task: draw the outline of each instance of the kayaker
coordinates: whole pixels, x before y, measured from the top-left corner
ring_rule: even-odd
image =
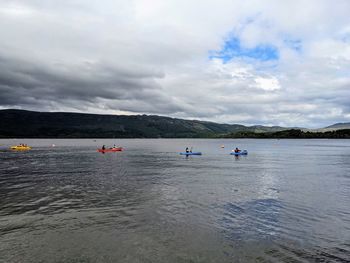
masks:
[[[102,148],[102,150],[105,150],[105,145],[103,145]]]
[[[186,153],[189,153],[189,149],[190,148],[186,147]]]
[[[236,147],[234,151],[236,153],[238,153],[242,151]]]

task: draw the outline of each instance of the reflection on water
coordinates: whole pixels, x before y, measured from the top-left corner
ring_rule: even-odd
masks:
[[[350,258],[350,161],[350,141],[342,140],[151,140],[118,140],[118,144],[126,148],[124,152],[100,154],[95,150],[102,145],[114,145],[114,140],[27,140],[23,142],[33,146],[33,150],[26,152],[10,152],[3,145],[0,152],[0,262],[348,262]],[[202,152],[202,156],[182,156],[178,154],[187,144]],[[249,150],[249,156],[232,156],[228,153],[236,144]],[[13,140],[0,140],[1,145],[15,144]],[[332,148],[332,153],[326,152],[324,145]]]

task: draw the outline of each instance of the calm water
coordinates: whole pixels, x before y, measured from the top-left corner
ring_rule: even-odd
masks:
[[[96,148],[102,144],[113,145],[115,140],[0,140],[0,225],[0,262],[332,262],[350,262],[350,140],[184,140],[180,139],[164,140],[119,140],[115,142],[127,148],[124,152],[103,154],[96,152]],[[32,145],[33,149],[27,152],[13,152],[6,150],[6,146],[17,144],[22,142]],[[177,154],[187,146],[203,152],[202,156],[183,157]],[[249,151],[249,155],[238,158],[227,154],[235,145]],[[221,149],[223,143],[227,148]]]

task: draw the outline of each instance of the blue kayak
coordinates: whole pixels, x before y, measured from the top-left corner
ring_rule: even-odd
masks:
[[[248,154],[247,150],[244,150],[240,152],[231,152],[230,155],[236,155],[234,156],[244,155],[248,155]]]
[[[202,153],[200,152],[180,152],[180,155],[202,155]]]

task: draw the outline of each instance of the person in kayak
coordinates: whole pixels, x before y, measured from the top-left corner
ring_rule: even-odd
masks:
[[[102,148],[102,150],[105,150],[105,145],[103,145]]]
[[[234,151],[236,153],[237,153],[241,152],[240,148],[239,150],[238,147],[236,147]]]
[[[187,146],[185,151],[187,152],[185,153],[189,153],[189,148]]]

